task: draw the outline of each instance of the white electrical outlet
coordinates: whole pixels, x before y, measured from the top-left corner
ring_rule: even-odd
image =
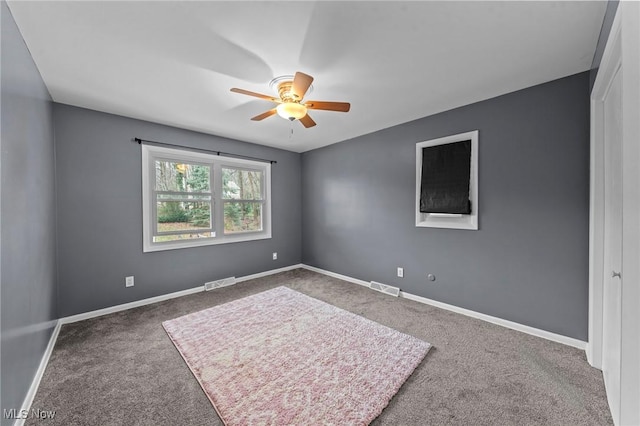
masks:
[[[402,267],[397,267],[397,277],[401,277],[401,279],[404,275],[404,271]]]
[[[277,260],[277,256],[278,256],[277,252],[273,252],[272,256],[273,260]]]
[[[134,286],[134,276],[127,276],[125,280],[125,285],[126,287],[130,287]]]

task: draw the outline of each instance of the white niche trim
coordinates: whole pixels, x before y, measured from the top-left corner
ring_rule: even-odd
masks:
[[[478,140],[479,130],[472,131],[416,143],[416,186],[415,215],[416,227],[428,227],[457,229],[478,230]],[[422,148],[464,141],[471,140],[471,151],[469,196],[471,203],[471,214],[424,213],[420,212],[420,198],[422,167],[423,156],[422,153]]]

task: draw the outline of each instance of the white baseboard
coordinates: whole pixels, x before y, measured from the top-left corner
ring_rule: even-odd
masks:
[[[532,327],[500,318],[491,316],[467,309],[448,304],[406,292],[400,291],[400,297],[426,304],[485,321],[528,334],[577,348],[582,350],[586,350],[587,342]],[[302,268],[363,286],[369,287],[369,282],[362,280],[303,264]]]
[[[369,282],[351,277],[322,269],[308,265],[302,263],[301,267],[308,270],[326,275],[335,278],[339,279],[353,283],[369,288]]]
[[[97,310],[82,313],[60,318],[60,323],[65,324],[72,323],[102,316],[155,303],[200,292],[204,291],[204,286],[201,286],[193,288],[167,294],[113,306]]]
[[[58,319],[63,324],[67,324],[114,313],[159,302],[184,296],[193,294],[204,291],[204,285],[180,291],[153,297],[92,311],[65,317]],[[246,276],[236,278],[236,283],[266,276],[295,269],[301,268],[302,264],[296,264],[285,267],[262,272]]]
[[[57,339],[62,324],[59,320],[55,321],[55,326],[49,340],[49,342],[42,357],[41,361],[26,395],[20,413],[28,412],[30,409],[48,363]],[[25,418],[15,419],[14,426],[22,426],[25,422]]]
[[[267,271],[254,274],[236,278],[236,283],[242,282],[267,276],[296,269],[300,269],[304,266],[301,264],[296,264],[284,267]]]
[[[57,321],[42,359],[22,406],[22,410],[30,410],[34,398],[54,347],[62,325],[101,316],[171,299],[204,291],[204,285],[193,288],[101,309],[61,318]],[[400,297],[427,304],[458,313],[549,340],[585,350],[588,343],[579,340],[513,322],[433,300],[401,291]],[[304,264],[297,264],[237,278],[237,283],[263,277],[286,271],[302,268],[369,288],[369,282]],[[23,426],[25,419],[17,419],[13,426]]]
[[[405,292],[401,292],[401,297],[423,303],[485,321],[511,329],[542,338],[577,348],[582,350],[586,350],[587,342],[554,333],[522,324],[470,310],[430,299]]]
[[[55,321],[56,324],[35,376],[24,400],[21,410],[30,410],[34,398],[58,337],[62,325],[76,322],[109,314],[155,303],[204,291],[204,285],[197,287],[141,300],[92,311],[61,318]],[[263,277],[291,270],[302,268],[303,264],[295,264],[289,266],[262,272],[237,278],[235,282],[241,282]],[[26,419],[16,419],[13,426],[22,426]]]

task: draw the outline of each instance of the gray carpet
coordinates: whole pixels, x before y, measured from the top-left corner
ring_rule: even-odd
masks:
[[[588,366],[583,351],[405,299],[397,299],[360,286],[300,269],[238,284],[234,286],[180,298],[63,326],[32,407],[56,412],[54,420],[28,420],[26,424],[72,425],[216,425],[222,424],[204,393],[161,326],[163,321],[283,285],[426,341],[434,345],[423,361],[372,425],[520,425],[537,424],[560,425],[602,425],[613,424],[607,404],[601,372]]]

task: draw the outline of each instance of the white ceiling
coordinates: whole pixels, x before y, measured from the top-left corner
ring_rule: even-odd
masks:
[[[53,99],[58,102],[300,152],[331,144],[408,121],[590,69],[607,2],[268,2],[217,1],[211,2],[33,2],[9,1],[9,6]],[[228,91],[233,86],[272,95],[267,84],[273,77],[302,71],[315,77],[314,90],[307,100],[350,101],[350,113],[310,111],[318,126],[308,129],[275,116],[258,123],[248,119],[273,107],[272,103]]]

